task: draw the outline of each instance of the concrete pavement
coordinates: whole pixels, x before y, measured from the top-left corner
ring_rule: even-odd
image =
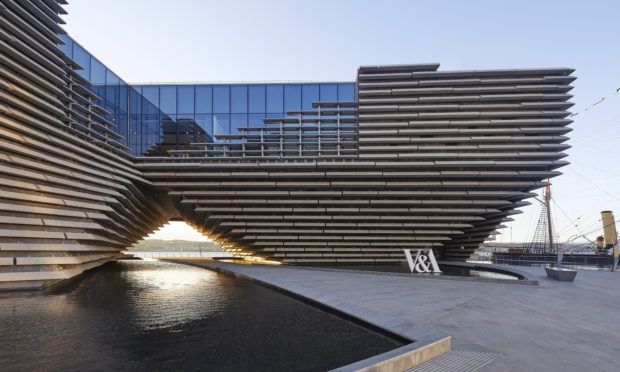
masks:
[[[620,369],[620,273],[604,271],[580,271],[573,283],[557,282],[546,279],[543,268],[517,267],[539,282],[538,286],[424,279],[417,277],[390,276],[365,272],[360,273],[314,270],[283,266],[230,264],[203,260],[177,260],[195,265],[221,269],[246,276],[318,301],[401,335],[424,342],[431,342],[447,335],[452,336],[452,350],[498,353],[498,357],[480,370],[487,371],[615,371]]]

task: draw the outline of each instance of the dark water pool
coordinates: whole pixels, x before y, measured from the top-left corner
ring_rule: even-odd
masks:
[[[0,369],[4,371],[108,371],[115,370],[144,371],[170,370],[235,371],[321,371],[339,367],[402,346],[400,342],[260,285],[195,267],[154,261],[118,261],[88,272],[64,286],[39,292],[0,293]]]

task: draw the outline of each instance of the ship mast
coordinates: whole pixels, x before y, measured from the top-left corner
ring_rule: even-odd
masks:
[[[549,253],[553,253],[554,248],[553,231],[553,226],[551,220],[552,220],[551,213],[550,203],[551,197],[550,185],[549,184],[546,188],[546,192],[544,200],[545,200],[545,206],[547,214],[547,221],[549,241]]]

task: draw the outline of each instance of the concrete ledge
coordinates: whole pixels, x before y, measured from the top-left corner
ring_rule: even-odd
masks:
[[[342,272],[357,274],[364,274],[388,276],[403,277],[419,279],[444,280],[475,282],[503,284],[532,285],[538,285],[538,281],[530,279],[519,280],[487,278],[479,277],[468,277],[460,276],[438,275],[417,274],[407,273],[387,272],[364,270],[354,270],[306,266],[293,266],[297,269]],[[452,266],[465,267],[473,269],[480,266],[466,263],[459,263],[445,262],[441,261],[438,263]],[[509,270],[486,270],[515,275],[519,275],[525,277],[526,273],[516,270],[513,272]]]
[[[392,372],[399,371],[405,371],[411,368],[419,365],[450,351],[451,349],[451,336],[447,337],[427,345],[421,347],[415,343],[410,344],[372,357],[355,363],[332,370],[334,372],[343,372],[352,371],[363,372],[386,371]]]

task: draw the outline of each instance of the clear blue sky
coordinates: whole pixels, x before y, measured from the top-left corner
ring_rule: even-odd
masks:
[[[620,94],[614,96],[612,91],[620,87],[620,1],[334,1],[307,1],[105,0],[73,0],[66,8],[69,13],[65,18],[67,32],[127,82],[265,81],[291,81],[354,80],[358,65],[440,62],[440,70],[545,67],[569,67],[577,69],[572,112],[579,111],[606,95],[608,100],[575,118],[568,160],[573,164],[560,170],[565,174],[554,179],[553,196],[560,209],[554,205],[555,224],[563,241],[575,234],[590,232],[600,227],[600,210],[611,209],[620,217]],[[514,241],[531,240],[540,207],[525,207],[511,226]],[[510,229],[505,229],[500,241],[510,241]],[[596,231],[588,236],[596,238]]]

